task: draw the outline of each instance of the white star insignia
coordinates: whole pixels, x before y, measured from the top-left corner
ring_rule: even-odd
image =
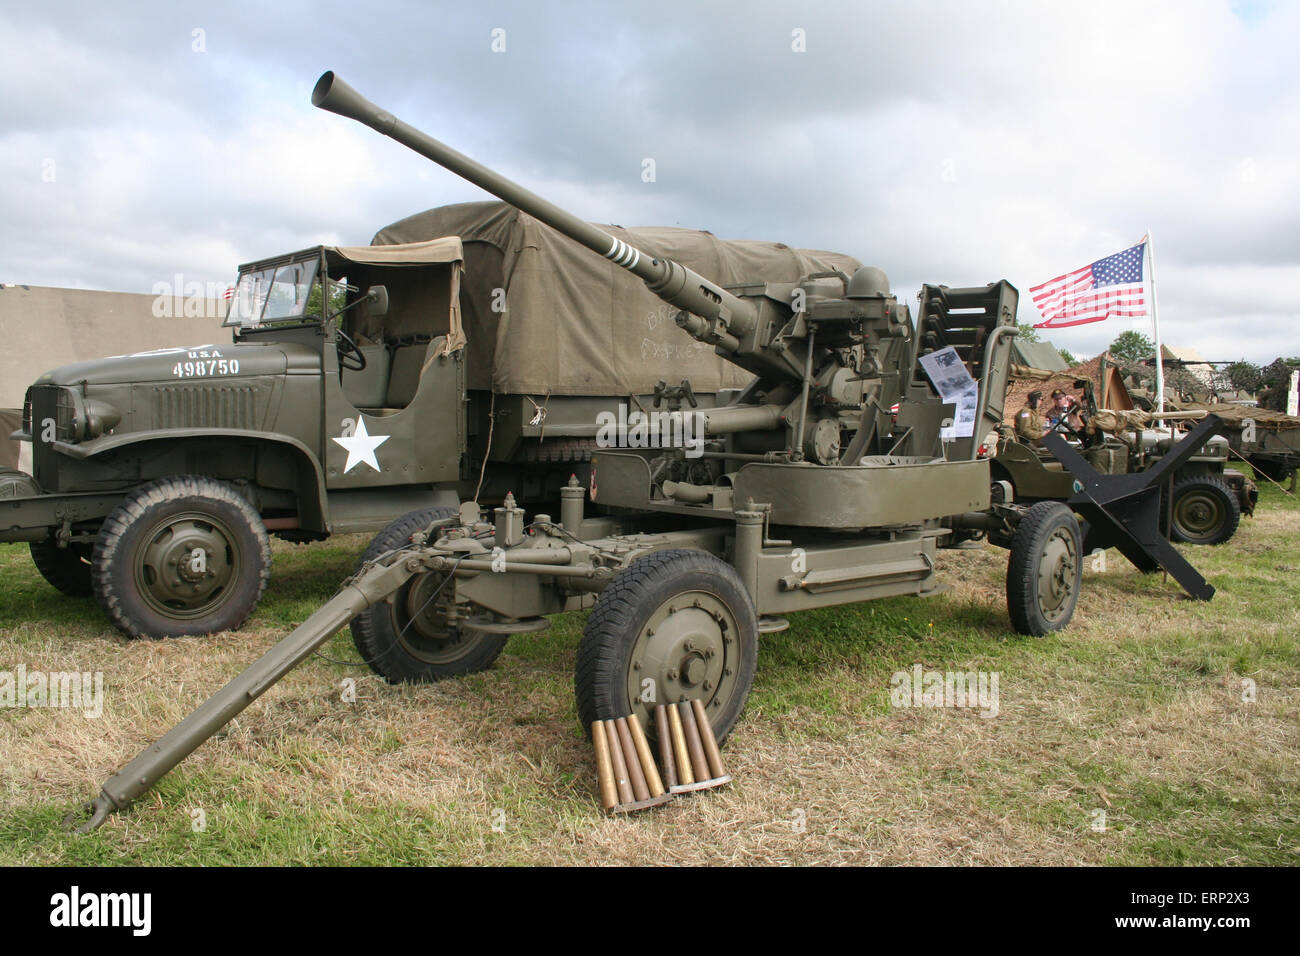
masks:
[[[359,464],[365,463],[378,473],[382,471],[375,455],[377,447],[387,441],[390,436],[369,436],[363,419],[359,419],[351,437],[334,437],[330,439],[345,449],[348,454],[344,470],[345,475]]]

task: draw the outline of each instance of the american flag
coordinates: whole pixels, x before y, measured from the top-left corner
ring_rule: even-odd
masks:
[[[1146,236],[1139,243],[1123,251],[1096,261],[1082,268],[1050,280],[1029,290],[1032,300],[1045,319],[1034,328],[1059,328],[1101,321],[1113,316],[1137,317],[1146,315],[1143,266],[1147,240]]]

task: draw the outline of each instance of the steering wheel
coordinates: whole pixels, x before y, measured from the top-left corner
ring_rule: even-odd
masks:
[[[367,366],[367,358],[352,338],[339,327],[336,331],[336,346],[339,364],[344,369],[356,371],[364,370]]]

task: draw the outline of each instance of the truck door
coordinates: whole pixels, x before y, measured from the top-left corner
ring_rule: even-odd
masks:
[[[329,490],[452,483],[458,479],[465,445],[464,363],[458,328],[449,328],[450,298],[457,290],[460,262],[389,266],[349,264],[348,279],[359,297],[380,284],[387,292],[388,308],[381,316],[364,304],[348,311],[326,333],[336,336],[335,348],[325,350],[325,380],[324,463]]]

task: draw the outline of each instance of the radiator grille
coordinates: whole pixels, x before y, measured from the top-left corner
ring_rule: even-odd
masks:
[[[54,441],[68,442],[75,441],[75,407],[73,394],[66,387],[53,385],[35,385],[28,388],[25,398],[23,413],[23,430],[36,440],[43,441],[48,437],[44,434],[46,419],[53,419],[55,423]]]
[[[260,424],[257,420],[256,388],[247,386],[164,386],[154,389],[154,419],[156,428],[184,428],[188,427],[257,429]]]

